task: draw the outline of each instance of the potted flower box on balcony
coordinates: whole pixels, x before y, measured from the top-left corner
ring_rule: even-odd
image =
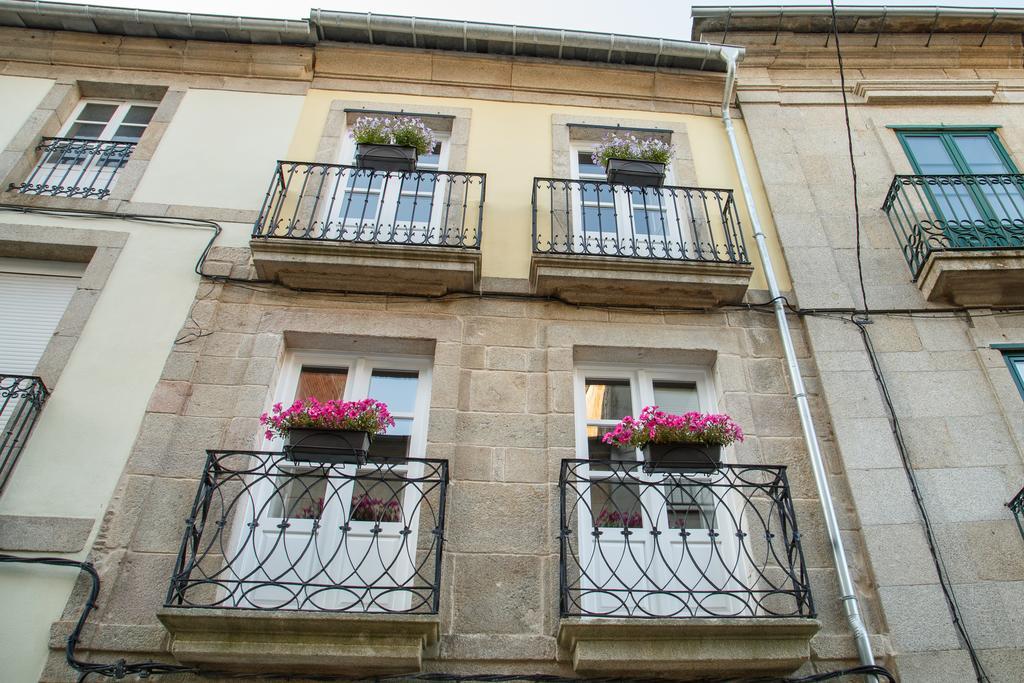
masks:
[[[312,462],[334,464],[355,464],[361,466],[365,464],[370,445],[370,434],[364,431],[347,430],[305,429],[298,428],[289,430],[284,451],[289,460],[296,462]]]
[[[666,166],[673,153],[673,146],[655,137],[639,138],[634,134],[628,133],[623,135],[615,134],[607,134],[592,154],[593,163],[605,166],[608,182],[640,187],[658,187],[663,185],[666,173]]]
[[[650,443],[643,449],[644,457],[644,464],[643,468],[646,473],[665,472],[706,472],[713,471],[721,465],[722,459],[722,446],[714,446],[692,443]]]
[[[356,167],[387,172],[415,172],[418,156],[430,152],[437,143],[432,131],[420,118],[404,116],[366,116],[358,118],[350,134],[357,144]]]
[[[411,172],[415,171],[418,155],[415,147],[389,144],[367,144],[357,144],[356,165],[359,168],[385,172]]]
[[[625,416],[613,430],[603,436],[603,442],[626,448],[638,448],[644,451],[644,471],[648,473],[659,472],[680,473],[714,471],[722,464],[722,448],[744,439],[743,431],[728,415],[689,412],[679,415],[667,413],[654,406],[644,407],[639,417]]]
[[[266,428],[265,436],[268,440],[278,436],[285,439],[284,453],[288,459],[297,462],[362,465],[366,463],[371,440],[375,434],[382,434],[395,423],[384,403],[369,398],[358,401],[331,401],[321,402],[312,396],[304,401],[298,400],[285,409],[281,403],[274,405],[271,412],[261,415],[261,422]]]
[[[663,186],[666,172],[666,164],[656,162],[631,159],[609,158],[607,166],[607,177],[609,182],[642,187],[658,187]]]

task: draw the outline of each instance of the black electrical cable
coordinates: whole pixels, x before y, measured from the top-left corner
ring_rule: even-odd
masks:
[[[534,683],[671,683],[671,678],[604,677],[580,679],[546,674],[459,674],[434,672],[373,677],[358,677],[310,675],[284,675],[276,673],[246,673],[215,671],[151,661],[130,663],[123,659],[110,663],[89,662],[78,659],[75,651],[88,618],[95,607],[100,593],[100,578],[93,564],[55,557],[21,557],[0,553],[0,563],[35,564],[78,568],[90,577],[89,593],[85,604],[66,643],[65,654],[68,665],[81,674],[78,680],[82,683],[91,675],[103,676],[120,680],[132,674],[144,679],[159,674],[192,674],[209,678],[321,681],[364,683],[409,680],[460,683],[499,683],[519,681]],[[896,683],[896,679],[885,668],[876,666],[854,668],[820,673],[802,677],[779,678],[775,677],[701,679],[706,683],[815,683],[856,675],[879,675],[890,683]]]
[[[842,98],[848,147],[848,152],[852,178],[854,214],[855,222],[856,257],[861,296],[864,310],[867,317],[868,302],[867,302],[861,254],[861,223],[859,205],[858,179],[854,153],[849,107],[846,89],[845,73],[838,29],[836,8],[834,0],[830,0],[832,19],[832,31],[834,39],[840,79],[840,89]]]

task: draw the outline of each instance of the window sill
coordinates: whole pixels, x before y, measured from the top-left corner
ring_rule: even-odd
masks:
[[[918,288],[929,302],[953,304],[961,306],[990,306],[1017,305],[1024,302],[1024,249],[995,249],[991,250],[936,251],[931,253],[922,268],[917,280]]]
[[[821,626],[819,621],[809,618],[724,618],[632,619],[591,617],[587,618],[562,618],[559,628],[558,643],[569,654],[575,672],[580,675],[607,676],[637,675],[654,676],[670,671],[675,676],[682,674],[698,676],[749,675],[788,675],[809,660],[811,639]]]
[[[209,669],[251,673],[339,674],[366,676],[421,672],[423,649],[438,640],[440,617],[436,615],[306,612],[282,610],[270,611],[165,607],[156,614],[172,636],[171,652],[180,663]]]

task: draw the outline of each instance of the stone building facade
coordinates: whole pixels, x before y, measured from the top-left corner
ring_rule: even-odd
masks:
[[[20,104],[0,116],[4,205],[24,213],[0,215],[5,259],[89,261],[74,296],[96,304],[70,306],[37,369],[53,393],[0,501],[3,552],[60,554],[96,565],[102,592],[77,645],[78,658],[95,662],[152,661],[216,672],[365,675],[415,672],[686,677],[809,674],[853,667],[858,657],[842,609],[829,538],[737,172],[719,114],[726,78],[720,45],[534,29],[317,11],[298,22],[131,12],[40,3],[3,16],[1,86]],[[996,342],[1013,342],[1012,315],[873,316],[872,336],[892,389],[914,457],[934,458],[917,472],[964,609],[993,680],[1012,680],[1020,650],[980,615],[1015,603],[1018,577],[1004,553],[1020,543],[1004,504],[1021,473],[1018,398]],[[970,666],[950,630],[859,335],[841,320],[793,314],[789,321],[874,657],[906,680],[966,680]],[[844,208],[833,65],[819,33],[788,33],[773,44],[753,21],[740,41],[732,30],[718,41],[749,43],[733,113],[755,203],[782,288],[795,307],[854,308]],[[322,468],[291,465],[263,434],[259,415],[307,388],[325,385],[352,399],[376,385],[394,399],[399,439],[379,442],[414,459]],[[63,650],[91,587],[86,575],[3,565],[2,647],[19,680],[77,681]],[[636,412],[650,397],[732,415],[748,437],[725,452],[725,467],[675,480],[643,471],[633,455],[603,450],[595,437],[622,413]],[[27,186],[64,136],[73,139],[90,103],[154,109],[131,154],[94,178],[111,190],[98,196],[66,196]],[[349,132],[358,116],[417,115],[442,139],[398,190],[357,175]],[[595,143],[611,131],[656,137],[676,147],[665,190],[617,191],[588,159]],[[926,307],[883,217],[865,212],[865,266],[873,308]],[[988,65],[997,104],[985,105],[1013,154],[1011,62],[1020,45],[995,32],[971,58]],[[354,557],[377,568],[370,579],[347,565],[348,580],[323,579]],[[124,404],[84,425],[76,405]],[[941,120],[965,120],[981,107],[943,103]],[[897,59],[901,48],[863,48],[863,59]],[[379,498],[374,518],[354,512],[360,496]],[[964,449],[986,443],[986,456],[962,463]],[[898,123],[933,123],[917,106]],[[866,83],[884,98],[896,75]],[[364,591],[354,606],[337,589]]]
[[[836,452],[847,477],[866,552],[864,569],[876,584],[881,611],[876,615],[889,635],[896,667],[904,680],[975,680],[977,675],[948,605],[886,406],[863,339],[849,316],[864,307],[857,258],[859,248],[870,324],[865,326],[882,373],[938,552],[969,637],[990,680],[1019,680],[1024,663],[1022,632],[1011,625],[1024,606],[1024,547],[1007,504],[1023,485],[1024,406],[1010,359],[1022,339],[1020,211],[999,203],[1000,186],[1017,198],[1021,182],[1015,162],[1024,154],[1020,15],[996,11],[842,10],[838,22],[859,191],[861,231],[858,247],[844,117],[831,15],[813,10],[787,12],[696,8],[694,37],[742,44],[748,49],[738,93],[793,280],[794,306],[822,312],[802,317],[834,433]],[[975,190],[993,200],[988,214],[965,214],[975,210]],[[993,229],[993,238],[967,239],[963,231]],[[998,165],[981,167],[975,149],[984,149]],[[960,192],[964,205],[943,204],[948,192]]]

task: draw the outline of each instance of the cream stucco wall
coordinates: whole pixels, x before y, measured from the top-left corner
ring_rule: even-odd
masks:
[[[129,236],[10,480],[0,500],[0,514],[101,519],[129,455],[147,405],[168,354],[196,294],[198,279],[192,268],[212,233],[200,228],[134,224],[116,220],[62,220],[26,215],[17,217],[17,223],[125,232]],[[50,625],[59,618],[78,573],[74,569],[6,566],[0,568],[0,604],[5,605],[0,618],[0,679],[14,683],[37,680],[46,655]],[[225,226],[235,242],[243,241],[249,226]],[[98,525],[94,526],[87,548],[92,544]]]
[[[7,76],[0,76],[0,136],[0,150],[5,148],[39,104],[53,85],[55,81],[48,79]]]
[[[249,210],[257,210],[263,201],[276,160],[284,157],[304,104],[302,96],[243,92],[190,89],[179,106],[133,198],[136,202],[186,205]]]
[[[380,101],[382,110],[395,105],[414,111],[432,107],[457,107],[471,110],[467,169],[452,169],[487,174],[487,184],[482,247],[484,277],[528,278],[531,252],[531,186],[534,177],[550,177],[552,173],[552,115],[578,116],[584,122],[589,115],[606,119],[616,117],[685,124],[694,157],[698,182],[701,186],[735,189],[740,207],[746,243],[752,262],[758,261],[749,219],[739,195],[739,184],[723,125],[718,117],[615,109],[543,105],[528,103],[454,98],[381,95],[340,91],[312,90],[307,94],[287,155],[294,160],[314,160],[332,100]],[[790,285],[768,205],[746,130],[740,120],[736,129],[754,188],[756,201],[782,288],[787,290]],[[758,270],[752,279],[751,289],[766,289],[763,274]]]

